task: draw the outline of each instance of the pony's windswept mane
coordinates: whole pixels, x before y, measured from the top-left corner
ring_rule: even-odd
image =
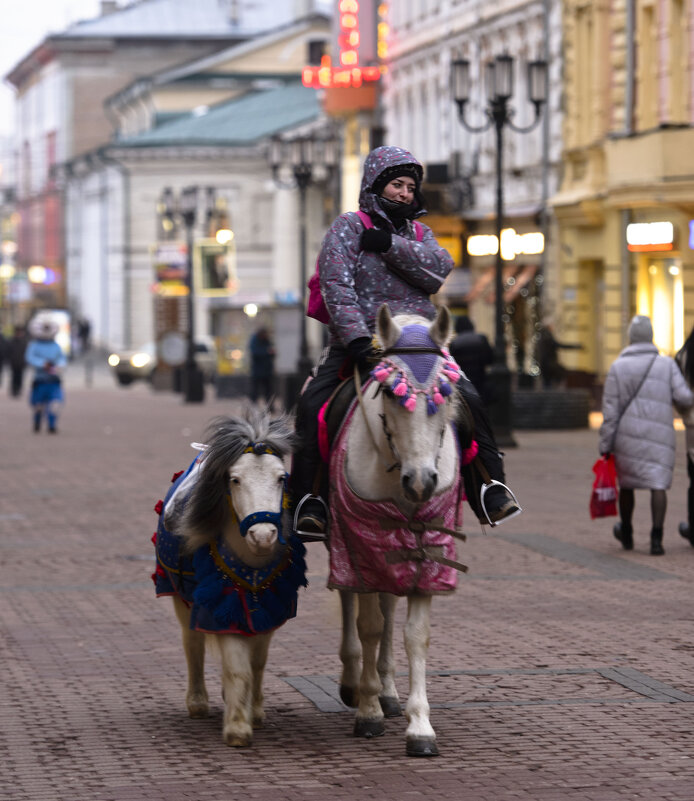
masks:
[[[231,512],[227,499],[229,469],[240,457],[250,444],[261,442],[282,458],[291,453],[297,444],[288,414],[273,418],[268,410],[248,406],[241,417],[217,417],[209,422],[204,439],[205,449],[202,456],[200,475],[188,501],[178,529],[186,541],[185,550],[190,553],[204,544],[212,541],[228,522]]]

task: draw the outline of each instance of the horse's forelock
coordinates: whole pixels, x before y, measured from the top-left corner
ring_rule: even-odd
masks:
[[[281,458],[295,450],[296,443],[289,416],[274,417],[266,410],[258,410],[250,406],[246,411],[244,417],[219,417],[212,420],[208,427],[205,440],[206,446],[203,459],[204,469],[213,469],[212,465],[228,469],[244,452],[248,446],[260,442],[264,443]]]
[[[202,544],[211,541],[224,526],[230,512],[227,500],[229,469],[243,454],[248,446],[261,441],[281,458],[292,451],[295,445],[295,436],[290,426],[288,415],[274,418],[267,411],[248,408],[243,417],[219,417],[212,420],[207,428],[200,475],[193,490],[182,519],[181,530],[187,542],[187,550],[194,550]]]

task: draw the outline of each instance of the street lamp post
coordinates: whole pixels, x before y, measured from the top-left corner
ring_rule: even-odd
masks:
[[[182,384],[183,395],[185,403],[199,403],[204,401],[204,377],[195,359],[195,286],[193,268],[194,227],[196,222],[198,199],[198,186],[190,186],[181,190],[178,200],[176,200],[170,188],[164,189],[159,203],[162,218],[172,223],[177,213],[186,228],[186,266],[187,306],[186,357],[183,365]]]
[[[501,249],[501,234],[504,218],[503,175],[503,132],[505,125],[519,133],[526,133],[534,129],[540,120],[542,108],[547,98],[547,63],[542,60],[535,60],[528,63],[527,79],[529,100],[533,103],[535,110],[534,120],[527,126],[518,126],[512,122],[514,111],[508,104],[513,94],[513,77],[514,59],[505,53],[486,65],[487,105],[485,109],[486,123],[478,126],[469,124],[465,117],[466,105],[470,97],[470,62],[466,59],[453,60],[451,78],[451,89],[453,98],[458,107],[459,120],[467,130],[474,133],[484,132],[494,125],[496,140],[496,228],[497,246],[495,266],[495,333],[494,362],[489,373],[489,384],[493,394],[493,402],[489,412],[499,446],[516,446],[512,431],[511,375],[507,362],[504,313],[503,306],[503,263]]]
[[[311,371],[312,365],[308,350],[305,291],[307,282],[307,191],[315,176],[315,167],[321,168],[327,177],[337,165],[337,141],[332,138],[319,138],[307,136],[287,141],[275,137],[271,142],[269,159],[276,185],[281,188],[297,188],[299,193],[299,250],[300,284],[299,292],[301,317],[300,322],[300,343],[297,370],[301,385]],[[291,182],[284,181],[281,176],[286,169],[292,174]]]

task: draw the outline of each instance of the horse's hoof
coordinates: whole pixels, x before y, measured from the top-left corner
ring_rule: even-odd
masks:
[[[353,733],[355,737],[361,737],[369,739],[375,737],[381,736],[385,734],[385,725],[383,720],[378,720],[356,719]]]
[[[387,718],[397,717],[402,715],[402,710],[398,697],[379,697],[379,702],[384,715]]]
[[[406,752],[407,756],[416,757],[432,757],[440,755],[434,738],[418,737],[416,738],[407,738],[406,745]]]
[[[341,701],[348,707],[354,708],[358,707],[359,703],[358,689],[341,684],[339,689]]]
[[[209,717],[209,705],[206,703],[191,703],[188,707],[188,714],[191,719],[203,719]]]
[[[253,717],[253,721],[252,723],[253,729],[258,729],[263,728],[264,724],[265,718],[264,716]]]
[[[240,748],[249,747],[252,745],[252,735],[224,734],[224,741],[227,746]]]

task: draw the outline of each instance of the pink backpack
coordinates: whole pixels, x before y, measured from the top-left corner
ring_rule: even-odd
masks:
[[[309,296],[306,314],[310,317],[315,319],[325,324],[329,323],[330,317],[324,302],[320,289],[319,268],[319,264],[317,259],[314,273],[308,281]],[[358,211],[356,212],[366,229],[374,228],[373,223],[370,217],[366,212]],[[422,241],[424,232],[422,225],[417,221],[413,221],[417,241]]]

